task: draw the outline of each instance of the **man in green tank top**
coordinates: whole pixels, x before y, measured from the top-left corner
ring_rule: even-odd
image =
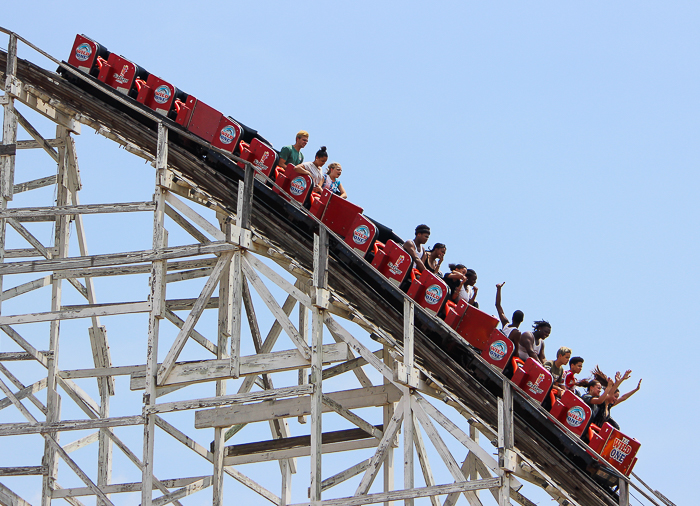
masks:
[[[285,168],[287,164],[292,164],[295,166],[300,164],[304,161],[304,157],[300,150],[305,147],[309,139],[309,133],[303,130],[297,133],[295,145],[285,146],[280,150],[279,166]]]

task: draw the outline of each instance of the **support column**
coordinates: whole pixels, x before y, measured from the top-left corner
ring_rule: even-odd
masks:
[[[160,320],[164,317],[166,284],[165,285],[166,261],[153,261],[150,280],[150,297],[152,308],[149,317],[148,339],[146,363],[146,380],[144,398],[144,411],[145,418],[143,447],[142,506],[150,506],[152,501],[154,457],[155,415],[147,413],[147,409],[156,404],[156,382],[158,367],[158,337]],[[155,204],[153,236],[153,251],[157,252],[165,248],[167,244],[167,232],[164,227],[165,205],[165,196],[168,185],[167,163],[168,151],[168,129],[160,122],[158,128],[158,138],[156,162],[156,184],[154,200]]]
[[[235,252],[231,263],[225,269],[221,277],[219,287],[219,310],[217,356],[219,360],[226,358],[226,351],[228,347],[228,340],[236,331],[238,339],[232,339],[231,348],[231,375],[236,378],[239,373],[239,351],[242,292],[241,261],[241,250]],[[213,506],[222,506],[224,502],[223,482],[224,478],[223,462],[225,450],[225,428],[216,427],[214,438],[213,477]],[[233,227],[231,221],[227,218],[221,222],[221,227],[228,242],[233,242]],[[226,379],[216,381],[216,397],[226,395]]]
[[[414,451],[413,447],[414,437],[414,419],[412,410],[411,393],[411,388],[407,386],[402,387],[404,399],[404,413],[403,422],[404,426],[403,435],[404,461],[404,489],[409,490],[414,488]],[[407,298],[404,298],[404,366],[407,385],[413,385],[414,369],[414,302]],[[404,501],[405,506],[413,506],[415,500],[411,498]]]
[[[502,479],[502,483],[499,489],[499,506],[506,506],[510,505],[510,473],[514,472],[516,463],[515,454],[513,451],[514,443],[512,394],[511,386],[509,380],[503,380],[503,398],[498,398],[498,421],[499,459],[500,475]]]
[[[627,480],[623,478],[619,478],[619,485],[618,489],[619,497],[619,506],[629,506],[630,503],[629,498],[629,484]]]
[[[59,348],[60,319],[50,322],[49,353],[47,360],[47,423],[60,422],[60,397],[57,390],[57,383]],[[51,431],[45,444],[44,463],[47,467],[47,474],[43,477],[42,492],[42,506],[48,506],[51,502],[52,490],[54,489],[58,471],[58,460],[55,448],[48,440],[52,437],[58,444],[60,433]],[[68,180],[66,158],[66,143],[58,149],[57,188],[56,206],[64,206],[72,204],[72,199],[68,186]],[[68,256],[69,217],[66,215],[56,216],[54,243],[57,248],[56,258],[64,258]],[[62,294],[62,279],[53,278],[52,285],[52,294],[51,311],[60,311]],[[64,127],[58,126],[56,130],[56,138],[65,138],[69,135]]]
[[[383,464],[384,492],[389,492],[394,490],[394,447],[397,443],[396,439],[387,450]],[[394,414],[394,409],[395,405],[393,403],[383,407],[383,427],[387,428]],[[390,370],[394,370],[394,361],[392,356],[389,351],[390,349],[387,345],[383,345],[383,359],[385,364]],[[383,506],[393,506],[394,501],[386,501]],[[384,376],[383,384],[387,385],[392,383]]]
[[[17,121],[14,111],[14,99],[9,93],[12,80],[16,72],[17,62],[17,39],[14,33],[10,35],[7,54],[6,77],[3,111],[2,145],[0,145],[0,210],[4,211],[7,207],[7,202],[13,199],[14,174],[17,130]],[[4,263],[5,251],[6,219],[0,219],[0,263]],[[3,277],[0,275],[0,293],[2,293],[2,286]]]
[[[311,398],[311,462],[310,501],[312,505],[320,504],[322,488],[321,460],[322,428],[322,367],[323,323],[328,303],[327,278],[328,256],[328,235],[325,227],[321,226],[318,234],[314,236],[314,268],[313,275],[314,297],[314,306],[312,310],[312,352],[310,381],[314,388]]]

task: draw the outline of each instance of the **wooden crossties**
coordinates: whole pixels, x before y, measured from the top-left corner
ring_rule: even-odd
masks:
[[[529,506],[518,477],[542,486],[561,504],[578,503],[514,446],[512,393],[506,380],[498,404],[498,424],[491,426],[470,412],[469,408],[424,368],[416,351],[415,304],[406,297],[401,319],[393,334],[351,305],[353,294],[340,293],[329,281],[329,246],[338,239],[321,224],[313,238],[295,237],[299,250],[285,252],[279,243],[294,230],[277,227],[274,234],[260,232],[254,168],[246,162],[241,181],[227,181],[231,201],[221,199],[198,170],[209,171],[205,163],[173,144],[170,120],[159,118],[156,133],[54,76],[15,59],[18,37],[13,34],[4,61],[3,132],[0,154],[0,330],[7,336],[0,351],[0,410],[14,410],[25,422],[0,424],[3,449],[34,437],[44,443],[43,459],[31,466],[13,460],[12,450],[0,454],[0,504],[25,505],[26,490],[12,490],[2,483],[7,477],[30,480],[46,506],[59,498],[78,506],[82,497],[94,497],[98,505],[114,504],[117,494],[139,493],[142,506],[180,505],[180,499],[196,494],[196,503],[219,505],[246,501],[244,494],[255,494],[250,503],[348,506],[375,503],[412,505],[415,499],[427,497],[433,506],[464,501],[471,506],[482,505],[488,489],[500,506],[514,502]],[[82,122],[155,166],[155,184],[136,202],[121,202],[117,186],[109,203],[80,204],[79,193],[91,191],[81,184],[75,139]],[[135,251],[89,254],[84,216],[93,221],[135,212],[152,231]],[[25,181],[21,159],[25,149],[39,149],[56,172]],[[11,207],[14,193],[33,195],[46,186],[55,186],[56,202],[32,201],[28,207]],[[134,412],[110,416],[110,399],[116,394],[140,407]],[[266,481],[256,482],[245,473],[249,467],[277,460]],[[97,463],[81,468],[71,454],[97,444]],[[115,428],[142,425],[141,443],[129,446]],[[55,132],[42,133],[30,122],[35,111],[57,123]],[[181,475],[158,479],[161,467],[177,458]],[[101,284],[128,288],[129,300],[115,299],[117,290],[97,290]],[[35,226],[52,227],[52,244],[44,244]],[[84,323],[84,331],[61,332],[61,322]],[[209,470],[190,477],[190,461],[205,463]],[[140,474],[141,480],[115,484],[114,480],[127,472]],[[396,454],[403,456],[402,479],[394,483]],[[119,107],[132,107],[128,99],[106,90]],[[110,326],[118,319],[130,322],[128,335]],[[49,332],[42,340],[29,330],[40,324]],[[497,442],[497,458],[479,439]],[[64,472],[81,485],[63,488]],[[345,482],[355,495],[332,493]],[[22,376],[26,365],[34,367],[42,376]],[[113,474],[113,467],[125,460],[129,467]],[[113,349],[128,360],[113,363]],[[188,457],[169,457],[174,448]],[[65,68],[78,79],[85,79],[77,70]],[[630,484],[624,479],[619,489],[627,491]],[[442,398],[460,407],[456,413]],[[113,459],[114,450],[127,459]],[[118,378],[128,376],[129,388]],[[14,236],[8,243],[8,224]]]

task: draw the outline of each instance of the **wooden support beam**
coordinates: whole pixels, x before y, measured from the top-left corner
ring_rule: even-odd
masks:
[[[176,338],[174,343],[162,363],[157,374],[157,385],[163,386],[166,380],[171,373],[177,359],[188,338],[191,331],[201,316],[207,303],[218,283],[224,270],[230,261],[233,255],[232,251],[228,252],[222,253],[211,275],[205,284],[193,308]]]
[[[21,149],[35,149],[44,147],[40,143],[34,140],[18,140],[16,144],[18,150]],[[60,147],[64,146],[63,140],[54,138],[52,139],[45,139],[46,144],[52,148],[56,147]]]
[[[99,316],[139,313],[148,312],[152,309],[151,302],[137,302],[133,303],[100,304],[77,306],[65,306],[69,309],[40,313],[36,313],[8,316],[0,316],[0,325],[9,325],[44,322],[49,322],[69,319],[88,318]]]
[[[227,446],[225,452],[225,456],[229,457],[261,454],[276,451],[305,447],[310,447],[311,443],[310,439],[310,435],[306,435],[263,441]],[[346,442],[372,438],[372,436],[362,429],[349,429],[323,433],[322,436],[322,444],[328,444]],[[382,426],[380,425],[373,428],[381,432]]]
[[[199,455],[211,462],[213,458],[213,454],[157,415],[154,414],[155,422],[160,428]],[[261,496],[276,505],[280,505],[280,498],[268,490],[258,484],[234,468],[229,466],[224,468],[224,472]]]
[[[197,342],[216,356],[218,352],[218,347],[195,329],[192,329],[190,333],[190,338]],[[184,327],[185,322],[171,310],[166,308],[164,312],[166,319],[181,329]],[[166,280],[167,282],[167,275]]]
[[[0,424],[0,437],[5,436],[9,436],[35,434],[41,434],[60,431],[85,430],[114,427],[140,425],[144,419],[140,414],[132,416],[105,418],[100,418],[88,420],[69,420],[57,422],[45,423],[12,423]]]
[[[143,274],[151,272],[151,264],[145,264],[143,265],[125,265],[118,267],[92,268],[80,269],[69,269],[61,271],[57,271],[52,274],[54,278],[58,279],[77,278],[82,278]],[[167,262],[167,272],[171,272],[192,269],[213,268],[218,258],[206,258],[203,259]]]
[[[312,452],[312,445],[299,447],[286,450],[271,451],[263,453],[230,457],[226,457],[224,460],[225,465],[230,466],[272,461],[277,460],[289,460],[300,457],[308,457]],[[320,450],[321,454],[344,452],[377,447],[379,443],[375,438],[367,438],[344,442],[322,444]]]
[[[312,391],[311,385],[302,385],[300,386],[295,386],[242,394],[225,395],[216,397],[198,399],[157,404],[149,408],[145,408],[147,413],[162,413],[194,409],[198,409],[229,405],[244,404],[255,402],[278,400],[287,397],[292,397],[306,395],[310,395]]]
[[[390,501],[398,501],[438,495],[443,495],[455,492],[462,492],[486,489],[497,487],[500,485],[500,478],[487,479],[444,485],[439,485],[432,487],[425,487],[382,493],[368,494],[359,496],[321,501],[320,506],[360,506],[368,504],[373,504]],[[297,503],[290,506],[315,506],[309,502]]]
[[[126,483],[105,485],[102,490],[107,494],[137,492],[141,491],[143,487],[140,481],[135,483]],[[63,489],[54,491],[53,496],[54,499],[60,499],[70,497],[88,496],[93,494],[88,487],[81,487],[79,488]],[[170,488],[183,487],[204,479],[207,476],[201,476],[197,477],[172,479],[167,479],[160,481],[165,487]]]
[[[369,434],[380,440],[383,436],[382,431],[377,429],[376,427],[350,411],[326,395],[322,395],[322,402],[332,410],[341,416]]]
[[[297,399],[287,399],[269,403],[249,404],[241,407],[235,406],[195,412],[195,428],[204,428],[220,426],[230,426],[240,423],[252,423],[271,419],[296,417],[310,414],[311,406],[308,398],[301,397]],[[363,407],[382,406],[399,400],[400,392],[392,385],[373,387],[369,389],[361,389],[333,392],[326,394],[331,399],[341,404],[347,409],[354,409]],[[328,412],[332,408],[323,407],[324,412]]]
[[[19,193],[36,189],[52,185],[56,183],[56,174],[49,176],[29,181],[23,183],[15,184],[13,189],[13,193]],[[22,149],[19,144],[21,144],[18,141],[18,148]],[[28,142],[35,142],[33,141],[25,141]]]
[[[196,240],[201,243],[207,243],[211,242],[208,238],[174,209],[170,205],[166,205],[165,210],[166,215],[168,216],[177,224],[182,228]]]
[[[10,506],[32,506],[31,504],[20,497],[7,487],[0,482],[0,504]]]
[[[234,250],[236,246],[223,242],[213,242],[205,245],[200,244],[165,248],[158,252],[150,250],[114,254],[98,255],[83,257],[73,257],[56,259],[7,263],[0,265],[0,275],[28,273],[33,272],[55,271],[93,267],[101,267],[148,262],[220,253]]]
[[[25,208],[18,208],[6,209],[0,212],[0,219],[7,218],[19,219],[22,218],[29,218],[37,216],[70,216],[80,214],[98,214],[132,212],[153,212],[156,205],[152,202],[132,202],[130,203],[100,204],[73,205],[49,207]]]
[[[404,415],[403,402],[411,402],[403,396],[397,406],[388,426],[384,431],[384,435],[375,453],[371,459],[370,464],[365,472],[362,479],[355,492],[355,497],[366,495],[374,480],[388,450],[392,446],[395,437],[401,425]]]
[[[45,475],[49,472],[46,466],[19,466],[17,467],[0,467],[0,476],[24,476],[41,475]]]
[[[27,387],[21,382],[0,362],[0,370],[19,391],[14,394],[17,399],[20,400],[26,397],[45,415],[47,414],[47,409],[45,405],[34,396],[34,393],[46,387],[46,378],[43,378],[34,384]],[[0,401],[0,405],[2,405],[2,401]],[[11,400],[7,399],[5,400],[9,401]]]
[[[212,476],[207,476],[168,494],[166,494],[152,501],[152,506],[163,506],[177,500],[188,496],[205,488],[209,487],[212,483]]]
[[[28,282],[22,284],[9,289],[2,292],[2,301],[7,300],[43,287],[51,285],[52,281],[52,276],[44,276],[44,277]]]
[[[13,76],[12,85],[9,92],[12,96],[24,104],[43,115],[60,126],[78,135],[79,135],[81,130],[79,121],[73,116],[52,105],[53,99],[41,93],[34,93],[35,89],[31,85],[25,84],[20,80]]]
[[[304,359],[296,349],[264,354],[241,357],[240,366],[240,376],[254,376],[264,373],[270,373],[296,369],[309,366],[309,361]],[[176,363],[170,376],[163,386],[173,385],[188,384],[231,377],[230,363],[228,359],[191,362]],[[347,346],[343,343],[324,345],[327,355],[325,359],[329,363],[347,360]],[[137,390],[145,388],[145,372],[135,370],[132,374],[131,383],[131,390]]]
[[[201,228],[210,235],[217,241],[226,241],[226,235],[214,225],[200,215],[186,204],[169,192],[168,192],[165,197],[167,203],[193,223]]]
[[[412,398],[413,411],[423,428],[454,479],[458,483],[466,480],[465,476],[440,435],[419,403]],[[481,506],[481,503],[474,491],[463,492],[467,500],[471,506]],[[499,478],[499,486],[501,482]]]
[[[361,473],[367,469],[371,463],[371,459],[367,459],[341,472],[322,481],[322,490],[326,490],[355,476]]]
[[[299,334],[297,330],[262,281],[257,275],[244,256],[242,259],[242,269],[248,281],[252,284],[256,291],[270,311],[297,347],[302,355],[309,360],[311,359],[311,351],[308,345]]]
[[[58,162],[58,153],[31,124],[16,108],[14,112],[18,122],[25,130],[38,144],[57,164]]]

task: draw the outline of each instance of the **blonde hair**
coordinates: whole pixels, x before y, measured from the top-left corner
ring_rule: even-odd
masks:
[[[296,138],[297,139],[298,139],[302,137],[309,137],[309,133],[308,132],[304,130],[301,130],[297,133]]]
[[[557,357],[566,355],[568,353],[572,353],[572,351],[570,348],[566,347],[561,347],[557,352]]]
[[[337,162],[333,162],[329,164],[327,168],[327,174],[330,174],[331,170],[338,167],[341,167],[341,164]]]

